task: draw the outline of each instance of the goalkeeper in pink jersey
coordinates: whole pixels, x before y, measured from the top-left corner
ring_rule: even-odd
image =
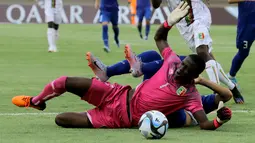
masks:
[[[106,82],[109,78],[113,76],[134,73],[130,71],[135,71],[135,75],[139,75],[143,76],[143,81],[150,79],[160,69],[164,62],[161,57],[157,52],[152,50],[146,51],[136,56],[134,52],[132,52],[130,45],[125,45],[125,56],[126,60],[121,61],[114,64],[110,66],[105,65],[105,64],[91,53],[87,53],[86,57],[87,57],[89,67],[91,68],[97,78],[101,81]],[[195,79],[195,83],[206,87],[210,89],[215,93],[206,95],[201,95],[202,105],[203,103],[203,108],[206,114],[210,113],[217,109],[220,101],[227,102],[232,98],[232,94],[230,90],[214,83],[213,82],[201,77]],[[183,109],[178,110],[166,116],[169,122],[169,128],[174,128],[193,125],[198,125],[197,121],[193,117],[192,113]],[[179,56],[180,60],[184,60],[186,56]]]
[[[210,130],[214,130],[231,119],[231,110],[226,107],[221,107],[217,112],[217,116],[213,121],[209,121],[203,109],[200,96],[196,89],[194,81],[202,72],[205,68],[205,64],[203,59],[196,55],[189,55],[181,62],[179,58],[172,50],[166,41],[168,33],[173,25],[185,16],[188,12],[189,7],[186,2],[182,2],[168,17],[168,21],[161,25],[157,31],[155,37],[156,44],[164,59],[164,63],[157,73],[150,79],[145,81],[135,89],[132,89],[129,85],[125,86],[116,83],[112,84],[107,82],[102,82],[94,78],[90,79],[81,77],[69,77],[63,76],[47,84],[43,90],[39,95],[33,97],[29,96],[17,96],[12,99],[13,104],[20,107],[32,107],[43,111],[46,107],[46,101],[59,96],[63,95],[63,93],[68,92],[78,95],[82,99],[95,106],[95,108],[83,113],[79,113],[71,112],[59,114],[56,118],[56,124],[63,127],[82,128],[98,128],[102,127],[113,128],[123,128],[136,127],[141,115],[147,111],[152,110],[157,110],[167,115],[175,112],[180,109],[185,109],[191,112],[199,124],[201,129]]]

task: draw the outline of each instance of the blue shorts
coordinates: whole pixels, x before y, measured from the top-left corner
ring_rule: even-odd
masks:
[[[114,11],[101,11],[100,16],[100,20],[101,24],[103,22],[111,22],[112,24],[112,25],[116,26],[114,25],[118,25],[118,19],[119,15],[118,17],[118,11],[116,10],[112,10]]]
[[[174,128],[183,127],[185,125],[186,121],[186,114],[184,109],[180,109],[182,110],[179,110],[167,116],[169,123],[169,128]],[[217,109],[218,105],[215,104],[215,94],[211,94],[209,95],[201,96],[201,98],[203,106],[204,109],[206,114],[207,114]]]
[[[250,48],[252,44],[255,39],[255,12],[251,12],[249,13],[245,13],[243,14],[239,13],[237,29],[237,33],[236,42],[237,48],[241,48],[243,49]]]
[[[145,17],[146,20],[150,20],[152,14],[151,9],[150,7],[140,8],[138,6],[137,10],[138,22],[142,22],[143,21],[143,17]]]

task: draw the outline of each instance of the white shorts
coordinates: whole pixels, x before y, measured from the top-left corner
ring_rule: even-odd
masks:
[[[54,22],[56,24],[60,24],[62,21],[61,15],[63,10],[63,4],[62,0],[45,0],[45,15],[47,24],[49,22]]]
[[[212,40],[210,36],[211,16],[211,14],[207,6],[201,1],[192,1],[192,5],[194,17],[194,21],[191,25],[187,26],[185,19],[182,20],[177,24],[176,25],[180,33],[186,42],[193,53],[196,53],[196,48],[200,46],[201,45],[208,45],[209,49],[209,52],[211,52],[212,48]]]

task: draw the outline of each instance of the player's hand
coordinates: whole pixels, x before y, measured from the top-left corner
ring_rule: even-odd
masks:
[[[168,15],[167,21],[169,26],[172,26],[179,22],[180,20],[188,14],[190,7],[187,2],[182,1],[170,14],[171,15]]]
[[[203,77],[199,76],[198,78],[194,79],[195,84],[200,84],[203,79]]]
[[[217,122],[221,124],[223,124],[227,122],[231,119],[232,115],[232,112],[230,108],[224,106],[224,103],[221,101],[220,101],[218,106],[217,115]]]

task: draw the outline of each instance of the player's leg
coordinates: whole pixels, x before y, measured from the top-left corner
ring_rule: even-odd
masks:
[[[197,125],[197,122],[192,115],[192,113],[190,117],[190,113],[184,110],[185,109],[181,109],[171,114],[167,115],[166,116],[168,120],[169,126],[169,128],[178,128],[186,126]]]
[[[112,66],[107,66],[101,61],[97,58],[92,55],[94,54],[88,53],[86,55],[86,59],[88,60],[88,64],[98,78],[102,81],[106,81],[111,77],[116,75],[120,75],[128,73],[130,73],[130,66],[128,60],[124,60],[115,64],[111,65]],[[140,72],[141,69],[143,73],[143,64],[141,63],[148,63],[146,62],[156,61],[161,59],[161,56],[155,51],[147,51],[142,53],[137,56],[130,50],[128,50],[127,54],[131,55],[132,59],[130,57],[129,60],[134,62],[132,62],[133,67],[137,68]],[[161,67],[161,65],[156,64],[154,65],[145,65],[145,72],[148,72],[149,70],[153,70]]]
[[[119,43],[119,33],[118,20],[119,16],[118,15],[118,11],[116,10],[117,11],[113,11],[111,14],[111,19],[112,27],[114,34],[114,38],[115,42],[119,49],[120,46]]]
[[[54,19],[53,27],[54,31],[54,34],[55,38],[54,36],[55,44],[58,45],[56,43],[59,37],[59,30],[58,32],[59,28],[60,23],[61,25],[62,19],[61,14],[63,9],[61,8],[63,8],[62,5],[60,5],[55,8]],[[54,50],[50,52],[57,52],[57,46],[56,46],[55,49],[52,49]],[[59,0],[57,1],[62,1],[60,0]]]
[[[108,35],[108,24],[110,20],[110,12],[105,11],[101,11],[100,21],[102,24],[102,37],[104,44],[104,51],[109,52],[110,52],[109,43],[108,38],[109,40]]]
[[[46,106],[45,102],[53,98],[63,95],[63,93],[68,92],[72,93],[79,96],[80,97],[84,97],[84,96],[90,87],[91,87],[92,81],[91,79],[80,77],[69,77],[64,76],[60,77],[47,84],[41,92],[41,93],[36,96],[33,97],[29,96],[17,96],[12,99],[12,103],[20,107],[31,107],[35,108],[39,110],[43,110],[47,107]]]
[[[141,39],[143,39],[142,30],[142,24],[143,18],[145,13],[143,8],[137,8],[137,13],[138,21],[137,28]]]
[[[239,99],[243,99],[235,84],[231,82],[229,78],[228,78],[220,64],[216,61],[212,55],[211,51],[212,49],[212,40],[210,36],[208,28],[202,25],[203,26],[201,26],[194,28],[194,32],[195,38],[194,36],[196,50],[197,54],[203,58],[206,62],[206,71],[210,80],[218,84],[221,82],[227,86],[231,91],[234,97],[238,98],[238,100],[239,101],[235,100],[236,103],[242,103],[244,102],[239,100]]]
[[[246,24],[239,24],[238,22],[237,33],[236,42],[236,46],[238,50],[237,54],[235,56],[232,61],[232,63],[229,74],[229,77],[232,81],[233,82],[237,84],[237,81],[235,77],[237,73],[240,69],[244,61],[248,56],[250,52],[250,49],[252,45],[255,38],[255,27],[250,26]]]
[[[67,113],[62,113],[57,115],[55,118],[55,123],[59,126],[66,128],[92,128],[93,126],[90,121],[88,116],[86,112],[81,113],[71,112],[65,112]]]
[[[46,21],[48,25],[47,33],[48,45],[49,45],[48,50],[50,52],[55,52],[56,46],[56,39],[55,35],[56,33],[54,27],[54,9],[53,5],[54,7],[53,1],[45,1],[45,7],[44,7],[45,9],[44,14],[45,12]]]
[[[151,8],[149,7],[145,9],[145,17],[146,21],[145,36],[145,40],[148,40],[148,36],[150,32],[150,26],[151,12]]]
[[[196,49],[196,53],[204,59],[206,63],[206,71],[209,78],[209,79],[215,83],[219,84],[220,83],[219,78],[219,74],[217,68],[217,63],[210,54],[211,50],[211,46],[212,40],[209,34],[209,32],[207,28],[203,27],[199,28],[195,28],[194,33],[195,45]]]

